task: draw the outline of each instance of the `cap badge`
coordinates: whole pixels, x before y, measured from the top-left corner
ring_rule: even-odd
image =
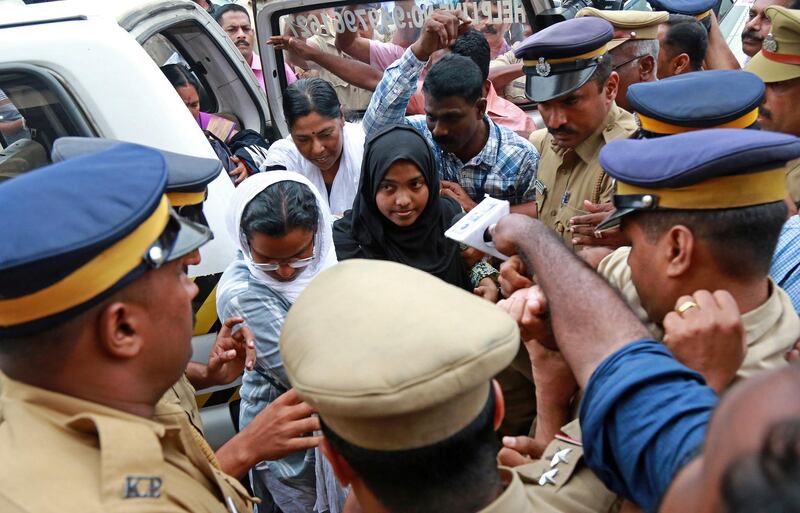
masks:
[[[540,76],[545,77],[549,75],[551,70],[551,65],[545,61],[544,57],[540,57],[536,66],[536,71]]]
[[[778,44],[773,35],[771,33],[766,36],[763,42],[763,48],[770,52],[777,52],[778,48]]]

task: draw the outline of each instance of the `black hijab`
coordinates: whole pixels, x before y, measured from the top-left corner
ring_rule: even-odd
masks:
[[[353,208],[345,213],[344,217],[334,223],[333,236],[338,259],[362,258],[394,261],[428,272],[454,285],[471,291],[467,266],[461,257],[458,244],[444,237],[444,232],[451,226],[454,216],[461,212],[460,206],[454,201],[439,196],[440,182],[432,150],[422,135],[409,125],[392,125],[375,134],[366,141],[358,193],[354,201]],[[400,159],[414,163],[421,171],[429,191],[427,205],[413,225],[405,227],[396,226],[379,211],[375,199],[381,182],[392,164]]]

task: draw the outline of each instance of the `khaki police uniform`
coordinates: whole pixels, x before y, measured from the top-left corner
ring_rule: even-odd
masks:
[[[560,149],[545,128],[531,134],[530,141],[540,149],[540,159],[536,184],[536,199],[540,220],[552,228],[561,236],[568,247],[572,247],[572,234],[569,230],[569,220],[575,216],[587,214],[583,207],[583,201],[588,200],[594,203],[609,203],[613,194],[613,180],[604,173],[598,161],[599,152],[605,144],[612,140],[630,137],[637,129],[634,116],[613,103],[603,122],[597,130],[574,149]]]
[[[787,162],[786,178],[789,195],[796,205],[800,203],[800,159]]]
[[[168,512],[173,511],[230,513],[230,504],[239,512],[251,511],[249,495],[239,482],[216,469],[196,444],[183,411],[173,406],[162,404],[157,405],[155,421],[89,402],[24,384],[2,376],[3,392],[0,402],[2,417],[0,424],[0,454],[2,454],[0,508],[3,512],[94,511]],[[35,476],[55,474],[59,478],[48,480],[46,488]]]

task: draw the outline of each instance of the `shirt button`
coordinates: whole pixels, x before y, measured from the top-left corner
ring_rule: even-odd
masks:
[[[552,217],[555,217],[557,213],[557,211],[555,210],[551,210],[549,214],[551,218]]]

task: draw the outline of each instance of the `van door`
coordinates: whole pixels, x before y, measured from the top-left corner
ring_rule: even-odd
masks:
[[[255,130],[270,142],[279,136],[273,130],[265,94],[238,50],[220,27],[209,14],[191,1],[175,1],[161,3],[157,9],[147,8],[132,11],[119,19],[119,23],[142,45],[157,65],[180,63],[187,65],[198,78],[203,89],[201,93],[201,109],[205,112],[220,114],[238,121],[240,127]]]

